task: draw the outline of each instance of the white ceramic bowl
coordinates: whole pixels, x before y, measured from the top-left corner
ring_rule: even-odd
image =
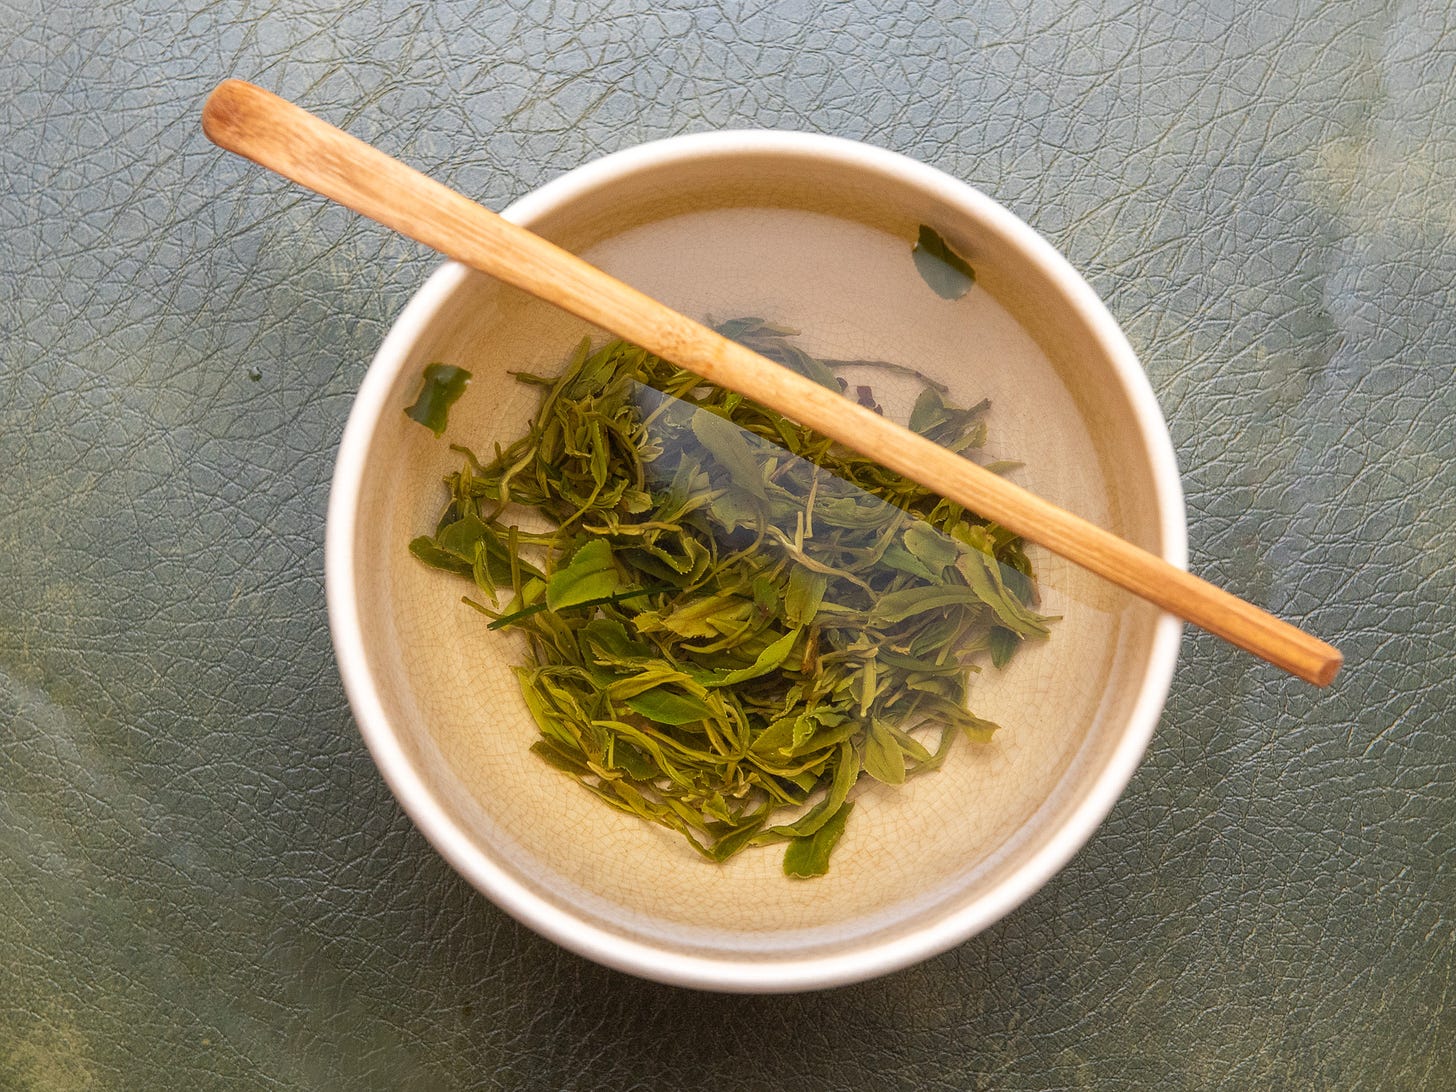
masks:
[[[327,518],[327,587],[331,626],[344,682],[364,740],[403,807],[452,866],[511,915],[573,951],[637,975],[694,987],[756,993],[842,985],[903,967],[960,943],[1013,909],[1070,859],[1109,811],[1142,757],[1166,697],[1181,631],[1178,621],[1037,550],[1045,607],[1065,615],[1048,642],[973,683],[972,707],[1006,726],[988,746],[959,741],[945,767],[894,790],[869,785],[825,878],[791,882],[780,874],[780,851],[748,851],[721,867],[704,862],[674,834],[613,811],[527,751],[536,734],[509,669],[521,648],[458,602],[467,587],[407,554],[407,540],[432,528],[444,495],[437,482],[460,458],[403,414],[426,363],[443,359],[475,373],[445,438],[485,451],[520,434],[536,396],[504,373],[556,370],[585,325],[453,262],[435,272],[393,326],[366,375],[342,441]],[[837,357],[913,358],[969,401],[990,394],[993,451],[1025,461],[1021,483],[1181,565],[1186,563],[1185,514],[1168,431],[1132,349],[1091,289],[1042,238],[993,200],[936,170],[888,152],[831,137],[781,132],[726,132],[674,138],[624,151],[578,169],[518,201],[505,214],[698,318],[760,313],[803,329],[807,348]],[[935,227],[974,264],[979,284],[965,300],[947,304],[917,281],[908,252],[919,222]]]

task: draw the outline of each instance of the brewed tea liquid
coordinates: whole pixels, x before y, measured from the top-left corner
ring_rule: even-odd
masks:
[[[803,929],[829,928],[848,908],[892,897],[899,884],[929,891],[936,876],[989,867],[1054,793],[1097,724],[1122,717],[1118,632],[1129,606],[1126,595],[1031,545],[1042,614],[1059,616],[1046,640],[1028,643],[1002,671],[982,657],[965,702],[977,714],[1002,726],[990,743],[957,742],[940,768],[896,786],[868,783],[855,788],[858,805],[828,875],[801,886],[784,880],[779,851],[743,852],[722,866],[699,862],[676,834],[609,809],[528,751],[538,733],[514,676],[526,650],[518,634],[485,631],[485,619],[460,605],[456,578],[427,570],[405,555],[394,577],[403,594],[433,605],[398,621],[399,639],[443,650],[428,668],[437,674],[416,688],[441,759],[459,779],[464,798],[491,802],[504,790],[530,806],[482,815],[500,845],[519,844],[521,862],[577,859],[591,883],[578,883],[569,871],[531,881],[564,892],[578,905],[638,905],[653,934],[697,936],[688,908],[709,901],[746,932],[795,920]],[[797,343],[818,358],[893,362],[947,386],[946,400],[967,407],[987,399],[985,461],[1019,461],[1009,479],[1103,526],[1116,526],[1108,478],[1068,384],[1041,347],[996,300],[990,278],[957,301],[942,300],[921,278],[910,255],[914,237],[799,209],[727,208],[679,215],[631,228],[578,250],[590,262],[694,318],[714,323],[753,315],[797,331]],[[586,328],[525,296],[494,289],[465,335],[444,339],[436,357],[474,370],[473,387],[455,410],[448,437],[484,453],[515,438],[537,410],[540,390],[515,383],[508,371],[558,374]],[[906,423],[924,384],[911,373],[844,368],[852,397],[862,384],[891,419]],[[391,534],[391,552],[438,517],[437,497],[413,482],[406,526]],[[456,704],[428,696],[451,694],[463,677],[491,699],[491,716],[458,716]],[[870,549],[905,532],[880,510],[855,548]],[[864,884],[856,866],[867,854],[899,878],[888,886]],[[741,530],[722,521],[725,549],[742,548]],[[598,844],[612,846],[610,869],[599,866]],[[459,462],[445,449],[438,465],[442,474]],[[587,827],[599,832],[588,845],[579,836]],[[912,854],[877,852],[913,844]],[[785,522],[778,529],[792,541],[795,529]]]

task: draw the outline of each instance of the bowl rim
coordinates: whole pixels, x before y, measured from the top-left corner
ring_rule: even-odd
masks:
[[[1037,891],[1081,849],[1117,801],[1143,758],[1167,699],[1183,628],[1180,620],[1165,612],[1157,619],[1140,690],[1119,741],[1077,805],[1030,858],[981,896],[899,934],[848,949],[799,958],[714,958],[635,940],[600,927],[519,882],[460,827],[413,766],[393,729],[368,666],[355,594],[354,534],[368,451],[397,376],[415,343],[472,271],[447,260],[417,289],[384,338],[365,374],[340,441],[326,517],[325,582],[330,627],[341,677],[361,735],[397,801],[433,846],[464,878],[514,918],[569,950],[616,969],[664,983],[725,992],[793,992],[848,984],[901,969],[960,944],[1007,914]],[[1094,291],[1052,245],[1006,208],[972,186],[905,155],[847,139],[793,130],[724,130],[677,136],[638,145],[584,164],[516,200],[501,215],[524,225],[596,188],[626,176],[693,159],[747,155],[809,156],[854,170],[887,175],[991,225],[1062,289],[1096,340],[1101,343],[1130,404],[1149,455],[1164,558],[1183,569],[1187,563],[1186,511],[1172,441],[1150,384],[1128,340]]]

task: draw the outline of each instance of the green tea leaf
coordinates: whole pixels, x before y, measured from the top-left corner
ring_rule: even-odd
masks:
[[[901,545],[893,544],[886,549],[882,559],[883,564],[898,571],[928,582],[938,580],[939,573],[931,569],[921,560]]]
[[[863,769],[867,774],[884,783],[894,785],[902,784],[906,776],[905,756],[900,744],[888,728],[875,719],[870,722],[863,755]]]
[[[912,254],[917,270],[928,285],[942,298],[956,300],[967,294],[975,281],[975,275],[970,265],[950,248],[943,238],[931,228],[922,224]]]
[[[1027,608],[1007,590],[1001,576],[1000,565],[995,559],[982,551],[973,549],[965,552],[957,561],[957,567],[965,577],[970,587],[995,613],[1005,627],[1022,636],[1045,637],[1049,632],[1048,625],[1049,619]]]
[[[736,595],[721,594],[690,599],[663,615],[645,613],[638,615],[636,621],[639,632],[647,633],[665,630],[685,638],[712,638],[740,629],[751,615],[752,603]]]
[[[940,393],[935,388],[927,387],[919,395],[914,405],[908,424],[910,430],[923,434],[948,419],[945,403]]]
[[[589,600],[610,596],[618,590],[620,582],[610,545],[605,540],[593,540],[580,547],[572,557],[569,564],[552,575],[547,585],[546,602],[549,609],[558,610]]]
[[[584,600],[570,605],[577,609],[624,603],[672,589],[659,585],[629,590],[598,598]],[[512,612],[500,616],[490,623],[488,628],[493,630],[500,629],[551,609],[546,602],[537,602]],[[526,588],[533,587],[529,583]],[[535,584],[541,584],[538,579]]]
[[[436,535],[436,543],[443,549],[464,560],[473,560],[477,543],[481,542],[486,532],[486,525],[472,513],[449,524]]]
[[[764,818],[760,816],[745,823],[728,833],[718,838],[712,847],[710,855],[713,860],[720,862],[726,860],[747,847],[764,824]]]
[[[959,451],[969,447],[980,447],[985,440],[979,417],[989,408],[989,401],[985,400],[967,409],[961,409],[948,404],[938,390],[928,387],[918,396],[908,424],[911,430]]]
[[[732,671],[714,681],[711,685],[718,686],[732,685],[763,676],[776,669],[785,661],[800,635],[802,630],[795,628],[765,647],[751,666]]]
[[[796,332],[787,328],[774,326],[756,318],[729,320],[717,329],[721,334],[769,358],[831,390],[838,392],[843,388],[834,372],[825,362],[811,356],[793,344],[789,339]]]
[[[655,688],[625,699],[625,704],[634,711],[657,723],[672,726],[679,726],[702,721],[714,715],[713,710],[706,703],[695,697],[660,688]]]
[[[837,745],[832,766],[833,778],[823,799],[817,804],[791,824],[775,827],[768,833],[793,838],[806,837],[816,832],[837,813],[859,776],[861,768],[861,757],[859,751],[847,740]]]
[[[951,584],[947,585],[921,585],[904,588],[881,596],[869,615],[872,624],[883,625],[904,621],[916,615],[934,611],[942,611],[951,607],[970,605],[982,602],[984,598],[975,589],[961,585]]]
[[[772,618],[778,615],[780,605],[779,594],[773,582],[765,577],[759,576],[753,579],[751,587],[755,607],[760,616],[766,619]]]
[[[431,363],[423,371],[421,389],[414,403],[405,409],[406,415],[430,429],[438,438],[446,429],[449,409],[463,393],[471,377],[471,373],[461,368],[441,363]]]
[[[573,752],[555,740],[543,738],[531,744],[530,750],[554,767],[575,776],[588,776],[591,772],[588,764],[579,752]]]
[[[805,626],[814,621],[822,604],[828,582],[825,574],[811,571],[801,566],[795,566],[790,571],[787,590],[784,599],[785,617],[796,626]]]
[[[1021,639],[1016,632],[1001,626],[993,626],[990,631],[989,638],[989,648],[993,665],[999,669],[1007,665],[1021,644]]]
[[[821,713],[815,716],[802,716],[796,721],[792,752],[795,757],[811,755],[830,747],[841,745],[861,732],[860,721],[839,713],[829,714]]]
[[[824,875],[828,871],[830,854],[843,835],[848,818],[854,807],[853,802],[846,801],[814,834],[797,838],[791,841],[785,853],[783,869],[786,876],[794,878],[810,878]]]
[[[437,568],[463,575],[472,575],[473,565],[453,553],[443,549],[430,536],[420,536],[410,540],[409,551],[425,563]]]
[[[605,655],[623,659],[633,657],[645,658],[652,656],[653,648],[648,643],[633,640],[620,620],[609,618],[599,618],[589,621],[579,632],[579,642],[584,650],[590,649],[597,656]]]
[[[692,414],[691,429],[703,446],[729,474],[733,484],[759,498],[766,498],[763,470],[746,441],[740,428],[716,414],[700,411]]]
[[[904,547],[918,559],[938,578],[946,566],[954,563],[962,550],[953,539],[935,530],[924,521],[916,521],[907,526],[903,534]]]
[[[788,758],[795,743],[796,725],[802,720],[802,716],[787,715],[779,718],[771,723],[759,733],[752,743],[751,749],[754,753],[765,756],[772,756],[776,754]]]
[[[648,755],[631,743],[624,740],[618,740],[614,749],[615,765],[637,780],[651,780],[656,774],[657,768]]]

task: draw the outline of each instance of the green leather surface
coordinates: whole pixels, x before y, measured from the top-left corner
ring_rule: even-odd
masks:
[[[0,0],[0,777],[0,1088],[692,1089],[1455,1088],[1456,596],[1456,185],[1456,9],[1446,2],[838,3],[207,4]],[[1131,788],[1089,846],[1033,900],[985,934],[928,963],[861,986],[795,997],[723,997],[646,984],[566,954],[509,919],[455,876],[404,818],[372,765],[347,712],[325,626],[321,549],[330,468],[352,394],[385,329],[435,259],[210,147],[196,125],[203,95],[223,75],[251,77],[497,206],[586,159],[653,137],[723,126],[818,129],[903,151],[982,187],[1043,232],[1090,278],[1139,351],[1171,425],[1189,498],[1193,568],[1338,642],[1349,664],[1333,690],[1318,693],[1202,635],[1189,635],[1162,726]]]

